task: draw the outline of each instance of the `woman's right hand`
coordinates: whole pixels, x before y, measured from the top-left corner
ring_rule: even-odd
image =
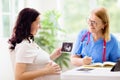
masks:
[[[52,62],[50,62],[45,66],[44,70],[45,68],[46,74],[60,74],[61,69],[59,65]]]
[[[91,64],[92,60],[92,57],[85,56],[83,59],[83,65],[87,65]]]

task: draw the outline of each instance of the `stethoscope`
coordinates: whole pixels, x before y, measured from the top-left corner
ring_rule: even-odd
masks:
[[[103,45],[103,50],[102,57],[102,61],[105,62],[106,60],[106,42],[104,38]],[[82,43],[87,35],[88,37],[87,44],[87,46],[90,41],[90,32],[88,32],[90,31],[86,32],[83,36],[81,40]]]

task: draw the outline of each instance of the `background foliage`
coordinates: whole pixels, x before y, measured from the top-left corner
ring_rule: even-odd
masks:
[[[110,31],[113,33],[119,33],[120,31],[120,23],[119,25],[120,17],[120,0],[92,0],[94,1],[90,0],[77,0],[79,1],[73,0],[64,0],[63,4],[64,3],[62,6],[63,6],[64,16],[64,23],[65,23],[64,25],[66,29],[68,32],[69,33],[74,33],[78,32],[83,29],[86,28],[87,28],[86,19],[89,14],[89,12],[91,8],[91,6],[102,6],[106,8],[107,8],[109,16],[110,16]]]

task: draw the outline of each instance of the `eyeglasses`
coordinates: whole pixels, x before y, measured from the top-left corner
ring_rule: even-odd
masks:
[[[90,19],[87,19],[87,21],[88,25],[97,26],[97,22]]]

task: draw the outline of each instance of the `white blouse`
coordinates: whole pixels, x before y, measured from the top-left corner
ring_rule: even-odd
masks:
[[[46,52],[42,49],[34,42],[29,43],[29,41],[27,40],[23,40],[21,43],[16,45],[15,50],[11,53],[12,57],[13,67],[15,64],[16,63],[26,63],[27,65],[27,70],[25,71],[32,71],[42,68],[48,63],[51,61],[48,53]],[[39,77],[33,80],[51,80],[55,79],[53,80],[58,80],[60,79],[60,75],[48,75],[40,77]]]

